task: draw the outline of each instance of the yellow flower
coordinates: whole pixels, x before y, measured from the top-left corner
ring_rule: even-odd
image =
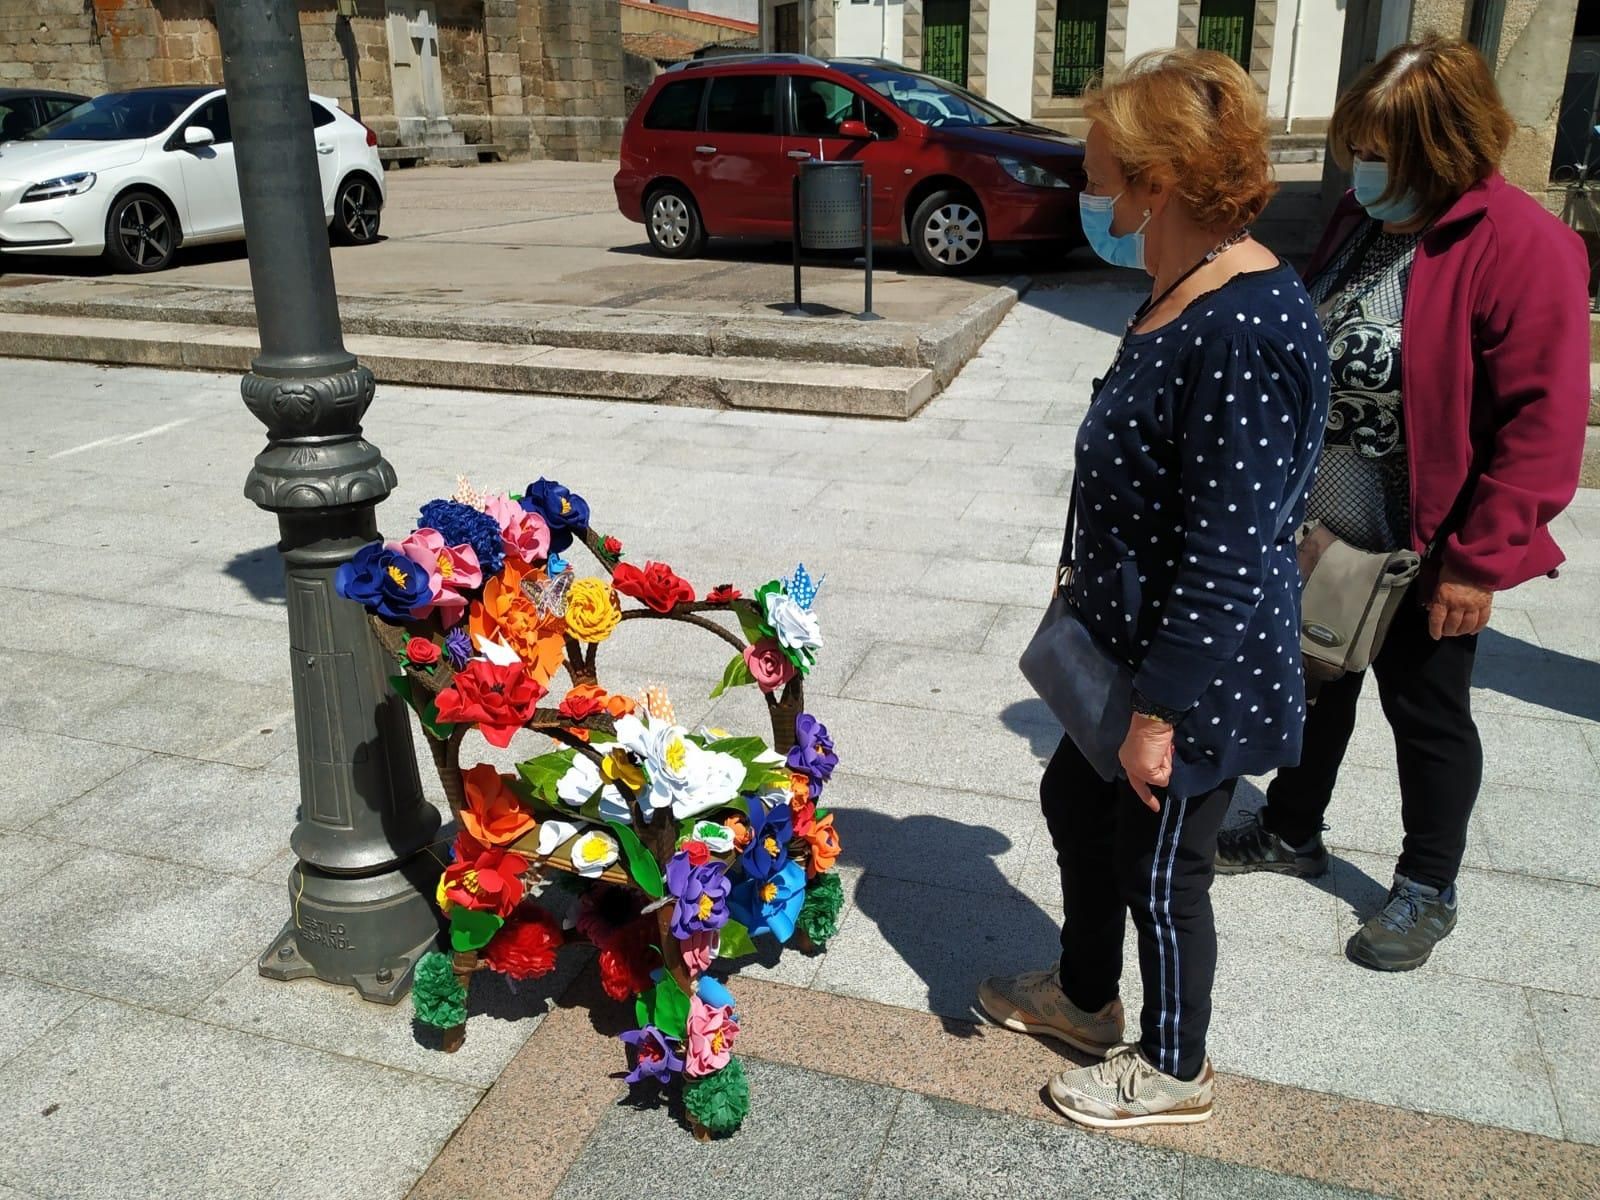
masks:
[[[442,875],[436,889],[436,899],[438,906],[443,914],[448,916],[453,907],[447,896],[447,881]]]
[[[606,582],[598,578],[585,578],[573,582],[568,598],[565,618],[568,632],[578,641],[588,643],[602,642],[611,635],[621,621],[621,611],[616,591]]]
[[[605,758],[601,765],[603,774],[608,781],[621,784],[636,796],[644,786],[645,779],[643,770],[629,758],[626,751],[617,749]]]

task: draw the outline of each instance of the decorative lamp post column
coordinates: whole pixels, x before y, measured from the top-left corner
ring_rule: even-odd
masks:
[[[385,683],[390,670],[361,609],[336,596],[334,573],[358,548],[378,537],[374,510],[397,483],[393,468],[361,434],[360,420],[374,396],[374,378],[343,346],[316,156],[297,0],[218,0],[216,8],[261,348],[242,385],[245,404],[267,426],[268,442],[248,476],[244,494],[279,518],[287,602],[302,803],[290,844],[300,860],[289,875],[290,920],[260,960],[261,974],[281,980],[310,976],[355,987],[365,999],[393,1003],[405,994],[416,958],[432,947],[439,928],[431,897],[441,871],[440,816],[422,797],[406,708]]]

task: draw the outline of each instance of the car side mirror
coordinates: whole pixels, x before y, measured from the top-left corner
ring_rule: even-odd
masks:
[[[186,147],[197,148],[211,145],[215,143],[215,135],[211,129],[201,126],[190,126],[185,129],[183,140]]]
[[[852,119],[841,122],[838,128],[839,136],[850,139],[859,140],[870,140],[874,137],[864,122]]]

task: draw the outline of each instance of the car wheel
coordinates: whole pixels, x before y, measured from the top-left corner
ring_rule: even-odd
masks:
[[[953,274],[969,269],[982,260],[988,249],[987,230],[983,214],[971,196],[955,190],[940,190],[926,197],[917,207],[911,223],[911,242],[914,255],[924,270],[934,274]]]
[[[136,190],[119,197],[112,205],[107,217],[105,255],[116,269],[129,272],[151,272],[166,269],[173,260],[179,240],[176,218],[165,200],[153,192]]]
[[[334,239],[343,245],[367,245],[378,241],[381,216],[382,199],[377,185],[365,176],[357,174],[349,177],[341,184],[335,198],[332,231]]]
[[[687,192],[677,187],[664,187],[652,193],[645,203],[645,223],[650,243],[657,252],[668,257],[686,258],[698,255],[704,247],[706,237],[703,222],[694,201]]]

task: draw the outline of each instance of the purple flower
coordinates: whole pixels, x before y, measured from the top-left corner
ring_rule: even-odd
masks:
[[[465,625],[458,625],[446,633],[445,646],[453,669],[460,670],[473,657],[474,649],[470,634]]]
[[[669,1083],[674,1075],[682,1071],[684,1062],[674,1051],[672,1041],[653,1025],[647,1025],[642,1028],[622,1033],[619,1038],[634,1050],[634,1067],[624,1080],[633,1086],[650,1079],[662,1085]]]
[[[382,542],[374,542],[360,548],[349,561],[339,566],[335,575],[335,585],[338,595],[362,605],[387,621],[402,622],[410,620],[412,610],[427,602],[431,595],[428,572],[404,554],[386,548]]]
[[[676,901],[670,930],[678,940],[685,941],[698,933],[715,931],[727,923],[729,916],[726,902],[731,886],[726,874],[728,865],[720,861],[712,861],[700,866],[692,865],[686,852],[680,851],[670,860],[665,873],[666,886]]]
[[[787,863],[787,847],[794,836],[793,815],[787,801],[779,802],[768,808],[756,797],[750,801],[750,824],[753,837],[741,856],[746,875],[763,883],[776,875]]]
[[[571,545],[575,533],[581,533],[587,529],[590,521],[590,508],[585,500],[560,484],[541,478],[526,488],[519,502],[525,510],[538,513],[544,518],[551,532],[551,551],[557,553],[565,550]]]
[[[831,738],[826,727],[809,713],[800,713],[796,719],[796,744],[787,754],[787,762],[791,769],[806,774],[812,781],[814,794],[820,792],[822,784],[830,778],[838,763]]]

